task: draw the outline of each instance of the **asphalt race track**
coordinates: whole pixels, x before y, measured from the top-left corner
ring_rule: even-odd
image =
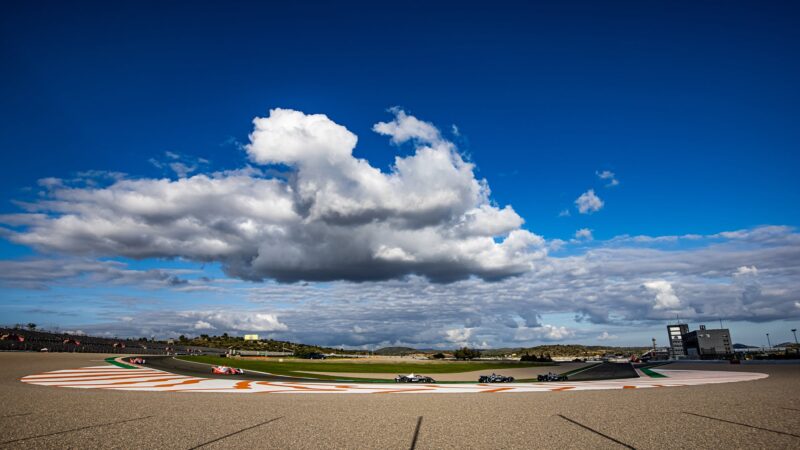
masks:
[[[170,356],[150,356],[146,358],[147,363],[146,367],[163,371],[187,376],[217,379],[234,379],[259,381],[296,382],[310,383],[317,382],[330,382],[330,380],[321,381],[313,378],[303,378],[270,374],[248,370],[242,375],[217,375],[211,373],[211,365],[178,359]],[[630,364],[602,363],[583,370],[576,374],[569,377],[570,381],[579,381],[602,380],[630,378],[635,378],[639,376]],[[558,372],[558,366],[552,369]],[[131,359],[126,356],[125,361]]]
[[[234,379],[264,381],[284,381],[307,382],[313,382],[313,379],[275,375],[251,371],[247,371],[242,375],[219,375],[211,373],[211,365],[180,360],[170,356],[150,356],[145,358],[147,362],[146,367],[183,375],[189,376],[219,379]],[[123,358],[127,360],[130,358]]]
[[[613,379],[632,378],[638,377],[637,373],[634,369],[631,364],[611,363],[602,363],[569,376],[569,381],[578,381],[601,380]]]
[[[769,377],[751,381],[655,389],[633,389],[484,394],[290,395],[232,395],[228,393],[152,392],[99,389],[73,389],[22,383],[20,379],[32,374],[100,366],[107,355],[70,354],[0,353],[1,448],[275,448],[280,449],[325,448],[371,449],[562,448],[798,448],[800,440],[800,365],[769,365],[671,364],[663,370],[699,370],[767,373]]]

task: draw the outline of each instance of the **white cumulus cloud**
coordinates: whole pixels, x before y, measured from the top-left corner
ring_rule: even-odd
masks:
[[[199,320],[195,323],[194,328],[196,330],[207,330],[214,329],[214,325],[213,327],[209,322]]]
[[[644,287],[655,294],[655,302],[653,308],[657,310],[674,310],[681,307],[680,299],[676,295],[672,286],[668,281],[662,280],[656,280],[643,283]]]
[[[603,331],[597,338],[597,340],[602,341],[613,340],[618,339],[618,336],[610,334],[606,331]]]
[[[611,187],[619,185],[619,181],[616,177],[615,173],[608,170],[604,170],[596,172],[598,178],[603,180],[607,180],[606,187]]]
[[[472,330],[468,328],[459,328],[455,329],[449,329],[445,331],[445,339],[447,342],[454,343],[460,345],[466,345],[468,341],[472,335]]]
[[[758,269],[754,266],[739,266],[733,275],[736,277],[754,276],[758,274]]]
[[[552,341],[560,341],[574,336],[575,332],[563,326],[558,326],[547,324],[543,324],[535,327],[517,327],[514,333],[514,341],[533,341],[537,340]]]
[[[604,202],[596,195],[593,189],[591,189],[586,192],[580,195],[575,201],[576,206],[581,214],[590,214],[598,211],[604,206]]]
[[[424,143],[434,143],[441,140],[441,136],[439,131],[433,124],[419,120],[416,117],[407,115],[402,109],[396,107],[389,110],[395,114],[395,119],[389,122],[379,122],[373,126],[373,131],[383,135],[390,136],[393,143],[398,144],[411,140],[417,140]],[[458,129],[454,124],[452,129],[455,135],[458,135]]]
[[[22,228],[0,228],[1,233],[16,242],[45,251],[72,255],[141,258],[180,258],[201,262],[220,262],[228,275],[249,280],[275,279],[280,281],[379,280],[417,274],[442,283],[477,276],[491,281],[528,272],[547,254],[544,239],[522,228],[523,220],[510,205],[499,207],[490,201],[487,181],[475,177],[473,164],[464,160],[453,143],[445,140],[434,126],[394,107],[392,120],[376,124],[374,129],[397,143],[412,142],[414,154],[396,158],[389,171],[383,171],[352,155],[358,140],[356,135],[323,114],[306,114],[296,110],[272,109],[267,117],[255,118],[249,144],[244,147],[250,160],[258,165],[289,167],[289,174],[269,176],[258,167],[193,175],[181,169],[178,179],[115,179],[109,186],[67,186],[51,182],[45,199],[28,205],[25,213],[0,217],[0,221]]]
[[[243,311],[234,312],[230,311],[194,311],[182,313],[183,317],[191,319],[197,319],[194,325],[194,330],[206,330],[217,329],[238,332],[261,332],[284,331],[289,330],[285,324],[280,322],[275,314]]]

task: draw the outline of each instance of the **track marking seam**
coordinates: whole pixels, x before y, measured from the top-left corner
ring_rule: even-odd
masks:
[[[567,417],[561,414],[556,414],[561,418],[581,427],[603,437],[616,443],[624,447],[632,450],[636,450],[635,447],[629,445],[612,437],[581,423]]]
[[[751,428],[770,432],[800,438],[800,435],[798,435],[786,432],[770,429],[748,424],[709,416],[684,411],[683,413],[689,415],[705,418],[732,424],[743,426]]]
[[[410,448],[410,450],[415,450],[417,443],[422,422],[423,418],[423,416],[419,416],[417,420],[417,421]]]
[[[274,418],[249,427],[244,428],[237,431],[206,442],[190,448],[189,450],[195,450],[199,448],[224,439],[260,426],[265,425],[278,420],[282,418],[282,416],[280,417]]]
[[[99,424],[80,427],[56,432],[33,436],[20,438],[8,441],[0,442],[0,445],[5,445],[18,442],[52,436],[66,433],[70,432],[99,427],[124,423],[152,418],[154,416],[146,416],[137,418]]]

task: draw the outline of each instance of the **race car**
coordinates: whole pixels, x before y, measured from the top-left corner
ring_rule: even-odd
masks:
[[[513,377],[500,375],[493,373],[490,375],[486,375],[480,376],[478,382],[481,383],[494,383],[511,382],[515,381]]]
[[[244,374],[244,370],[239,368],[235,368],[226,366],[212,366],[212,374],[233,375],[240,375]]]
[[[434,379],[430,377],[419,375],[412,374],[406,375],[399,375],[395,378],[395,382],[400,383],[435,383]]]
[[[538,375],[537,379],[541,382],[551,382],[564,381],[568,381],[568,377],[566,375],[562,375],[549,372],[548,374]]]
[[[135,364],[142,365],[146,364],[146,360],[144,358],[138,357],[134,357],[129,360],[130,363]]]

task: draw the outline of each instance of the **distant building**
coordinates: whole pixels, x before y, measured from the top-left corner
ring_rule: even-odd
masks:
[[[259,340],[259,335],[255,334],[248,334],[244,335],[244,340],[247,341],[255,341]]]
[[[682,336],[683,345],[687,355],[693,359],[715,359],[728,357],[733,354],[733,350],[731,342],[730,333],[728,329],[706,329],[705,325],[701,325],[699,330],[692,331],[687,333]]]
[[[667,326],[668,336],[670,347],[670,359],[681,359],[687,355],[683,336],[689,332],[688,324],[675,324]]]

